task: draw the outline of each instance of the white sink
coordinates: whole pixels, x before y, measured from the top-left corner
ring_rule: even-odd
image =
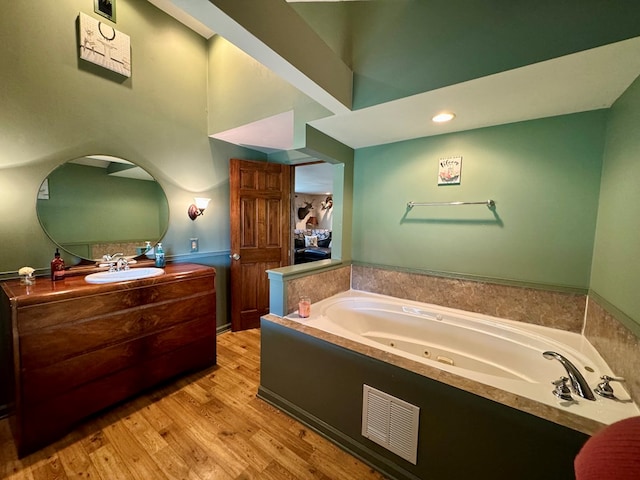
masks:
[[[95,284],[112,283],[116,282],[140,279],[158,276],[164,274],[164,270],[162,268],[148,267],[143,267],[141,268],[133,268],[128,270],[124,270],[112,272],[107,271],[90,274],[85,277],[85,281],[89,283]]]

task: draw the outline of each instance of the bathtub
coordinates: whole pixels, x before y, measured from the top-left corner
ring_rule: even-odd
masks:
[[[617,399],[607,399],[596,395],[596,401],[586,400],[573,393],[573,401],[562,401],[554,395],[552,381],[567,375],[563,366],[556,360],[546,360],[541,353],[550,350],[562,354],[579,369],[592,389],[596,387],[602,375],[616,376],[594,348],[582,335],[540,326],[477,314],[455,309],[351,290],[313,304],[310,318],[300,318],[296,311],[285,318],[378,351],[386,352],[388,358],[403,358],[426,366],[427,375],[438,378],[438,371],[449,372],[448,378],[460,378],[458,385],[476,382],[511,394],[516,400],[521,397],[606,425],[640,413],[621,383],[612,383]]]

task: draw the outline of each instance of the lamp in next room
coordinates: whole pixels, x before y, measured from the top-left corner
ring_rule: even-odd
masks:
[[[191,204],[188,209],[188,214],[191,220],[195,220],[198,216],[203,215],[204,210],[206,209],[211,199],[200,197],[194,197],[195,204]]]

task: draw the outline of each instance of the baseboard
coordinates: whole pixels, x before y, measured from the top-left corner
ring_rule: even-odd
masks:
[[[216,327],[216,334],[219,335],[226,332],[231,330],[231,323],[227,323],[223,325],[221,325]]]
[[[391,480],[421,480],[420,478],[391,462],[366,446],[347,436],[334,427],[303,410],[277,394],[262,386],[258,387],[257,397],[277,408],[311,429],[372,468],[380,472]]]

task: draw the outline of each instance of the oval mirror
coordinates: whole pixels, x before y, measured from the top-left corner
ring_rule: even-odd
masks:
[[[123,253],[128,256],[144,253],[145,242],[149,241],[153,245],[162,238],[168,228],[169,214],[168,202],[164,191],[151,175],[131,162],[118,158],[100,155],[93,155],[69,161],[54,170],[43,182],[38,193],[37,204],[37,215],[42,228],[55,244],[65,251],[82,259],[93,260],[100,259],[105,254]]]

